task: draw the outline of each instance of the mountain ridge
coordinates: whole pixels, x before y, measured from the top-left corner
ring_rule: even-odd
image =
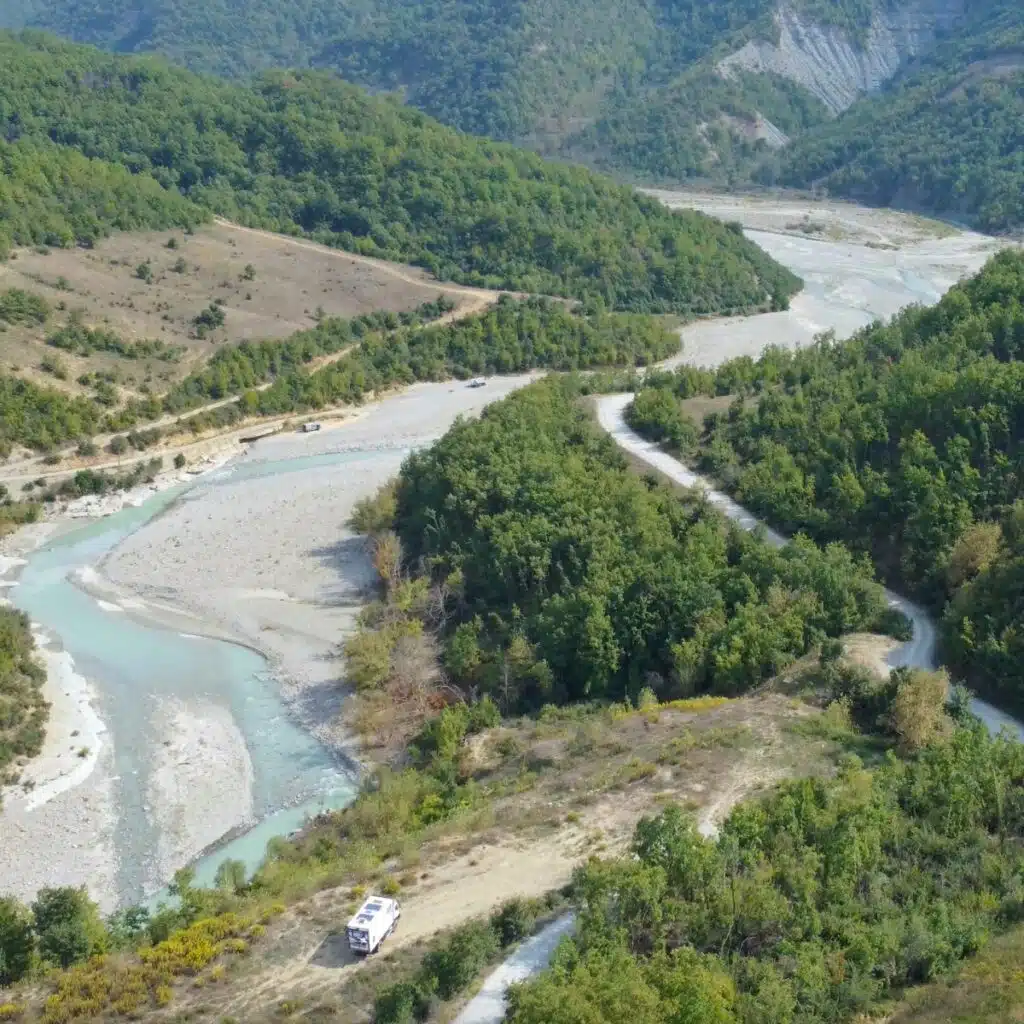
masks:
[[[156,51],[195,69],[241,78],[274,66],[322,67],[374,92],[392,92],[408,104],[466,132],[524,145],[546,155],[649,184],[779,185],[813,189],[859,201],[900,204],[1002,233],[1024,224],[1012,191],[1024,188],[1023,144],[1013,124],[1024,117],[1024,80],[1013,67],[986,77],[984,67],[1008,47],[1024,48],[1021,10],[1006,0],[746,0],[646,0],[634,5],[622,0],[511,0],[355,0],[340,7],[325,0],[243,0],[241,12],[226,0],[30,0],[28,10],[13,0],[0,0],[0,23],[25,22],[117,51]],[[990,140],[971,129],[972,110],[944,111],[943,100],[965,75],[989,85],[970,96],[981,117],[997,122]],[[944,177],[939,164],[948,158],[955,170]],[[980,180],[964,187],[976,164]]]

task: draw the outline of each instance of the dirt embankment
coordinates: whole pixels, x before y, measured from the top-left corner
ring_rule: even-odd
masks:
[[[535,772],[536,781],[517,794],[496,800],[467,833],[456,825],[382,869],[404,878],[402,926],[386,945],[384,958],[398,956],[434,934],[483,915],[511,896],[538,896],[568,884],[576,867],[593,855],[612,856],[627,850],[637,820],[671,802],[684,802],[710,833],[736,802],[788,775],[830,771],[843,746],[810,727],[818,712],[783,695],[769,692],[735,701],[709,700],[629,714],[610,712],[543,723],[530,721],[492,731],[473,743],[470,766],[485,788]],[[284,1003],[315,1015],[319,1006],[340,1022],[367,1021],[367,992],[356,998],[351,987],[369,965],[350,956],[342,932],[355,903],[347,885],[326,890],[289,908],[249,958],[232,962],[222,984],[179,993],[172,1007],[176,1014],[201,1010],[201,1020],[271,1021]],[[376,971],[382,960],[368,962]]]

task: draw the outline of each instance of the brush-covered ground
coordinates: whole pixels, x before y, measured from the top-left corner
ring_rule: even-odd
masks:
[[[206,362],[221,347],[239,342],[282,338],[313,327],[323,316],[349,318],[372,312],[406,312],[447,293],[467,312],[478,311],[495,298],[490,292],[436,282],[426,271],[327,248],[310,242],[217,221],[187,233],[179,230],[118,233],[95,243],[94,248],[22,248],[0,266],[0,292],[15,288],[41,296],[54,310],[49,322],[8,324],[0,334],[0,370],[78,394],[87,395],[91,388],[77,382],[82,373],[112,374],[122,395],[139,395],[146,386],[158,394]],[[160,342],[159,354],[133,353],[131,358],[101,349],[86,355],[45,344],[47,339],[74,314],[87,326],[110,331],[128,343]],[[224,311],[224,324],[204,330],[195,320],[214,303]],[[61,377],[39,366],[47,357],[59,359],[67,372]]]

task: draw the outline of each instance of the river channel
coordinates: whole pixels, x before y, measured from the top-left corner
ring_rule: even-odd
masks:
[[[308,815],[347,804],[356,788],[350,767],[303,728],[282,700],[270,667],[261,655],[245,646],[145,625],[133,620],[119,605],[96,600],[73,583],[75,571],[94,564],[136,530],[177,500],[189,500],[180,487],[155,495],[139,507],[130,508],[65,534],[28,558],[10,598],[72,657],[76,671],[97,684],[96,710],[106,724],[112,756],[116,806],[121,809],[113,832],[117,871],[115,886],[121,901],[136,902],[150,896],[164,883],[156,853],[161,843],[158,828],[150,814],[149,762],[144,753],[163,741],[153,732],[162,699],[208,701],[225,709],[241,731],[251,766],[251,805],[238,836],[223,843],[196,863],[198,881],[209,883],[223,858],[241,859],[252,869],[262,859],[268,839],[299,827]]]

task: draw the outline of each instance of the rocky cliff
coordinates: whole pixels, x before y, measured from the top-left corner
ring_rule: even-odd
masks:
[[[862,38],[855,38],[840,28],[820,25],[787,6],[775,13],[778,41],[753,40],[718,64],[719,71],[728,77],[734,69],[777,74],[794,82],[810,91],[835,113],[845,110],[862,95],[879,90],[906,61],[927,51],[941,34],[952,29],[967,10],[967,0],[910,0],[896,3],[877,12]]]

